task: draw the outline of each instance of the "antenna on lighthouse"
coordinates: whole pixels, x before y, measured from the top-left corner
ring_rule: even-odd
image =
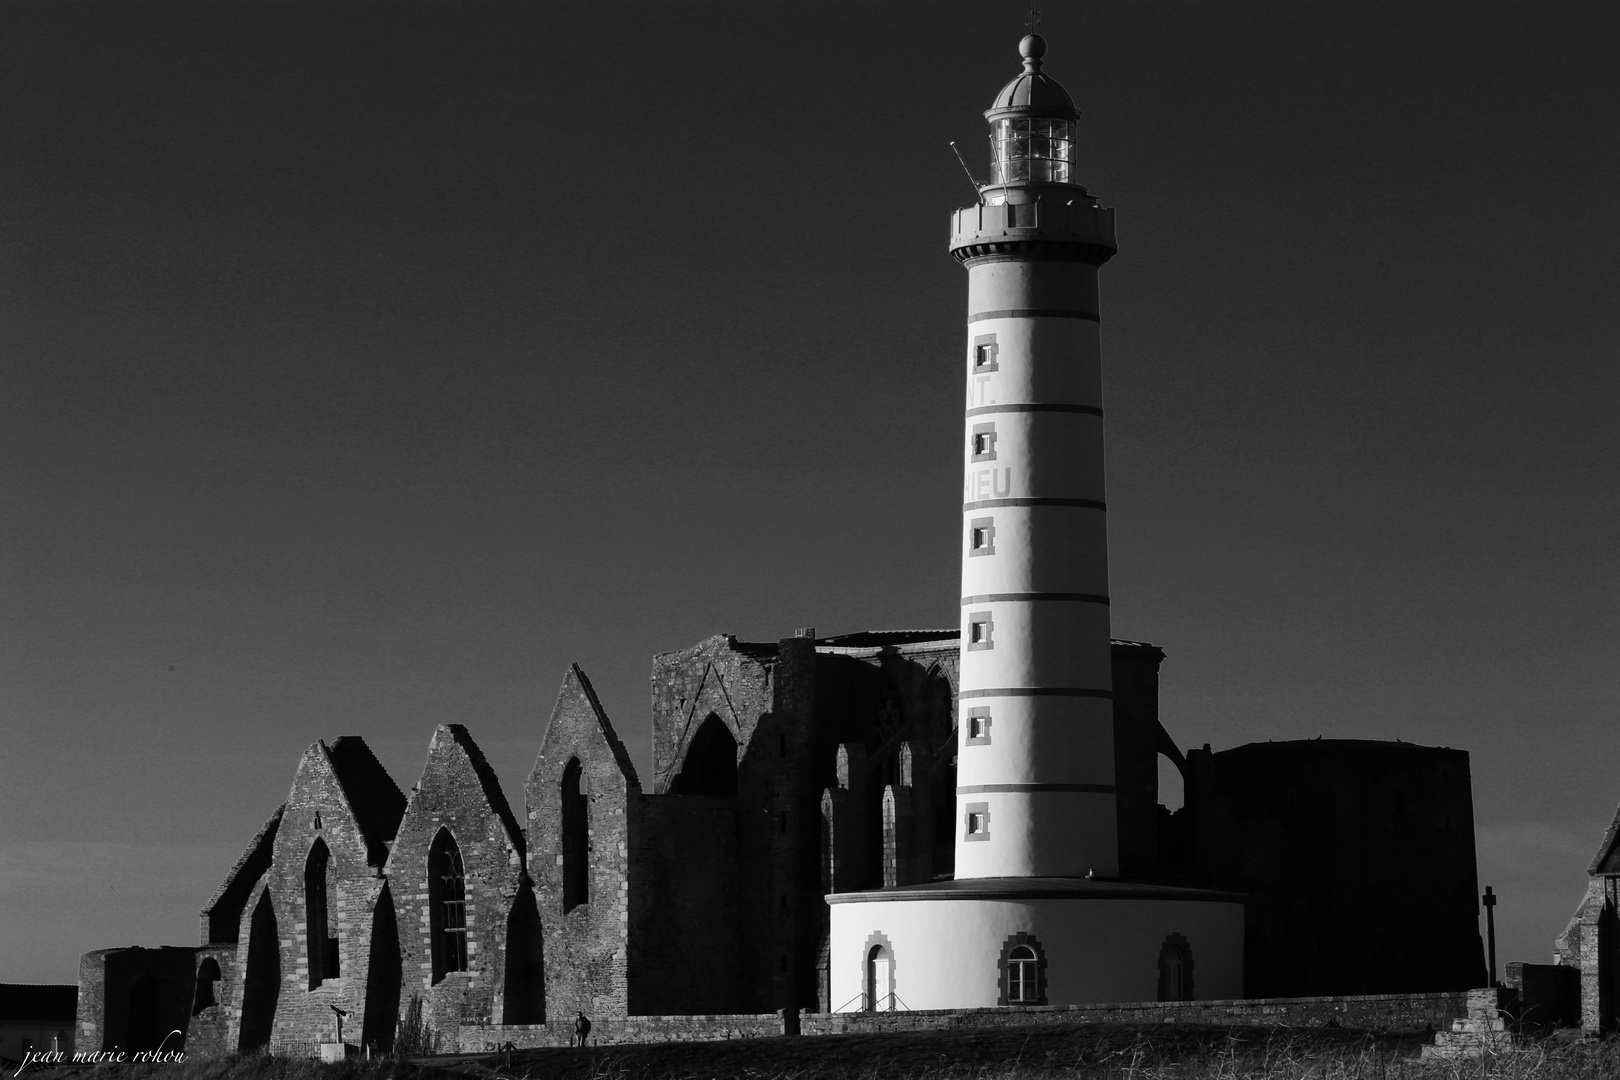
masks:
[[[982,202],[982,196],[979,183],[975,179],[956,145],[955,141],[951,141],[949,145],[957,157],[967,177],[974,188],[976,197],[981,204]]]

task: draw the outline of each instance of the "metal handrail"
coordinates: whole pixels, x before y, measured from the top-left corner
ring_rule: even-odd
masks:
[[[856,1001],[861,1001],[861,1006],[858,1010],[853,1011],[866,1011],[865,1006],[866,995],[864,989],[862,991],[843,1005],[831,1011],[834,1013],[841,1013],[847,1011],[847,1006]]]

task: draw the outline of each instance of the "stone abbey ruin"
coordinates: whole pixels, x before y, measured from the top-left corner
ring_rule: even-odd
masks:
[[[389,1051],[406,1021],[431,1031],[440,1049],[565,1043],[581,1010],[605,1033],[664,1038],[672,1022],[638,1025],[635,1017],[735,1017],[731,1030],[776,1009],[813,1013],[851,1007],[828,998],[828,893],[934,881],[953,874],[958,636],[954,631],[792,637],[760,645],[721,635],[653,661],[653,775],[644,785],[581,669],[569,668],[517,808],[511,803],[467,730],[450,724],[434,732],[420,780],[405,794],[357,736],[311,746],[299,760],[291,788],[202,911],[198,946],[92,951],[82,961],[78,1048],[155,1046],[177,1029],[189,1054],[265,1049],[299,1055],[336,1040],[336,1008],[344,1011],[344,1042]],[[1122,872],[1132,880],[1223,889],[1244,893],[1244,996],[1267,998],[1460,990],[1483,984],[1468,754],[1398,743],[1322,740],[1181,751],[1157,718],[1159,648],[1144,643],[1114,642],[1114,728]],[[1184,777],[1185,805],[1173,814],[1158,803],[1158,760],[1163,755]],[[1195,950],[1191,976],[1178,993],[1198,997]]]

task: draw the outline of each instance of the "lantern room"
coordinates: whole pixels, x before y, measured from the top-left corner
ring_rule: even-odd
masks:
[[[1040,35],[1026,35],[1018,45],[1025,69],[1002,89],[985,115],[991,126],[992,182],[983,190],[986,202],[1024,201],[1006,189],[1011,186],[1055,184],[1078,187],[1075,172],[1075,130],[1079,114],[1064,87],[1040,71],[1047,44]]]

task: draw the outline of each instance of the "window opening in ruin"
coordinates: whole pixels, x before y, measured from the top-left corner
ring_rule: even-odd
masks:
[[[330,857],[329,850],[323,839],[317,839],[311,848],[305,867],[306,951],[308,974],[308,989],[314,990],[326,979],[339,977],[339,960],[338,939],[328,934],[328,872]]]
[[[196,1016],[206,1009],[218,1004],[215,986],[222,977],[218,962],[212,956],[204,959],[198,968],[197,973],[192,1015]]]
[[[429,906],[433,982],[439,982],[449,973],[468,970],[465,875],[459,849],[448,829],[440,828],[430,848],[428,859]]]
[[[1193,999],[1193,966],[1190,946],[1186,938],[1178,933],[1173,933],[1166,938],[1161,948],[1159,959],[1159,1001],[1184,1001]]]
[[[571,758],[564,769],[561,785],[561,842],[563,898],[563,909],[565,913],[589,901],[588,796],[582,790],[582,766],[577,758]]]
[[[717,715],[711,713],[689,740],[684,760],[679,773],[669,786],[668,793],[678,795],[718,795],[735,796],[737,792],[737,743],[730,731]]]
[[[880,944],[872,947],[868,953],[867,970],[866,1003],[869,1011],[890,1011],[894,1005],[894,994],[892,976],[892,956],[887,947]]]

